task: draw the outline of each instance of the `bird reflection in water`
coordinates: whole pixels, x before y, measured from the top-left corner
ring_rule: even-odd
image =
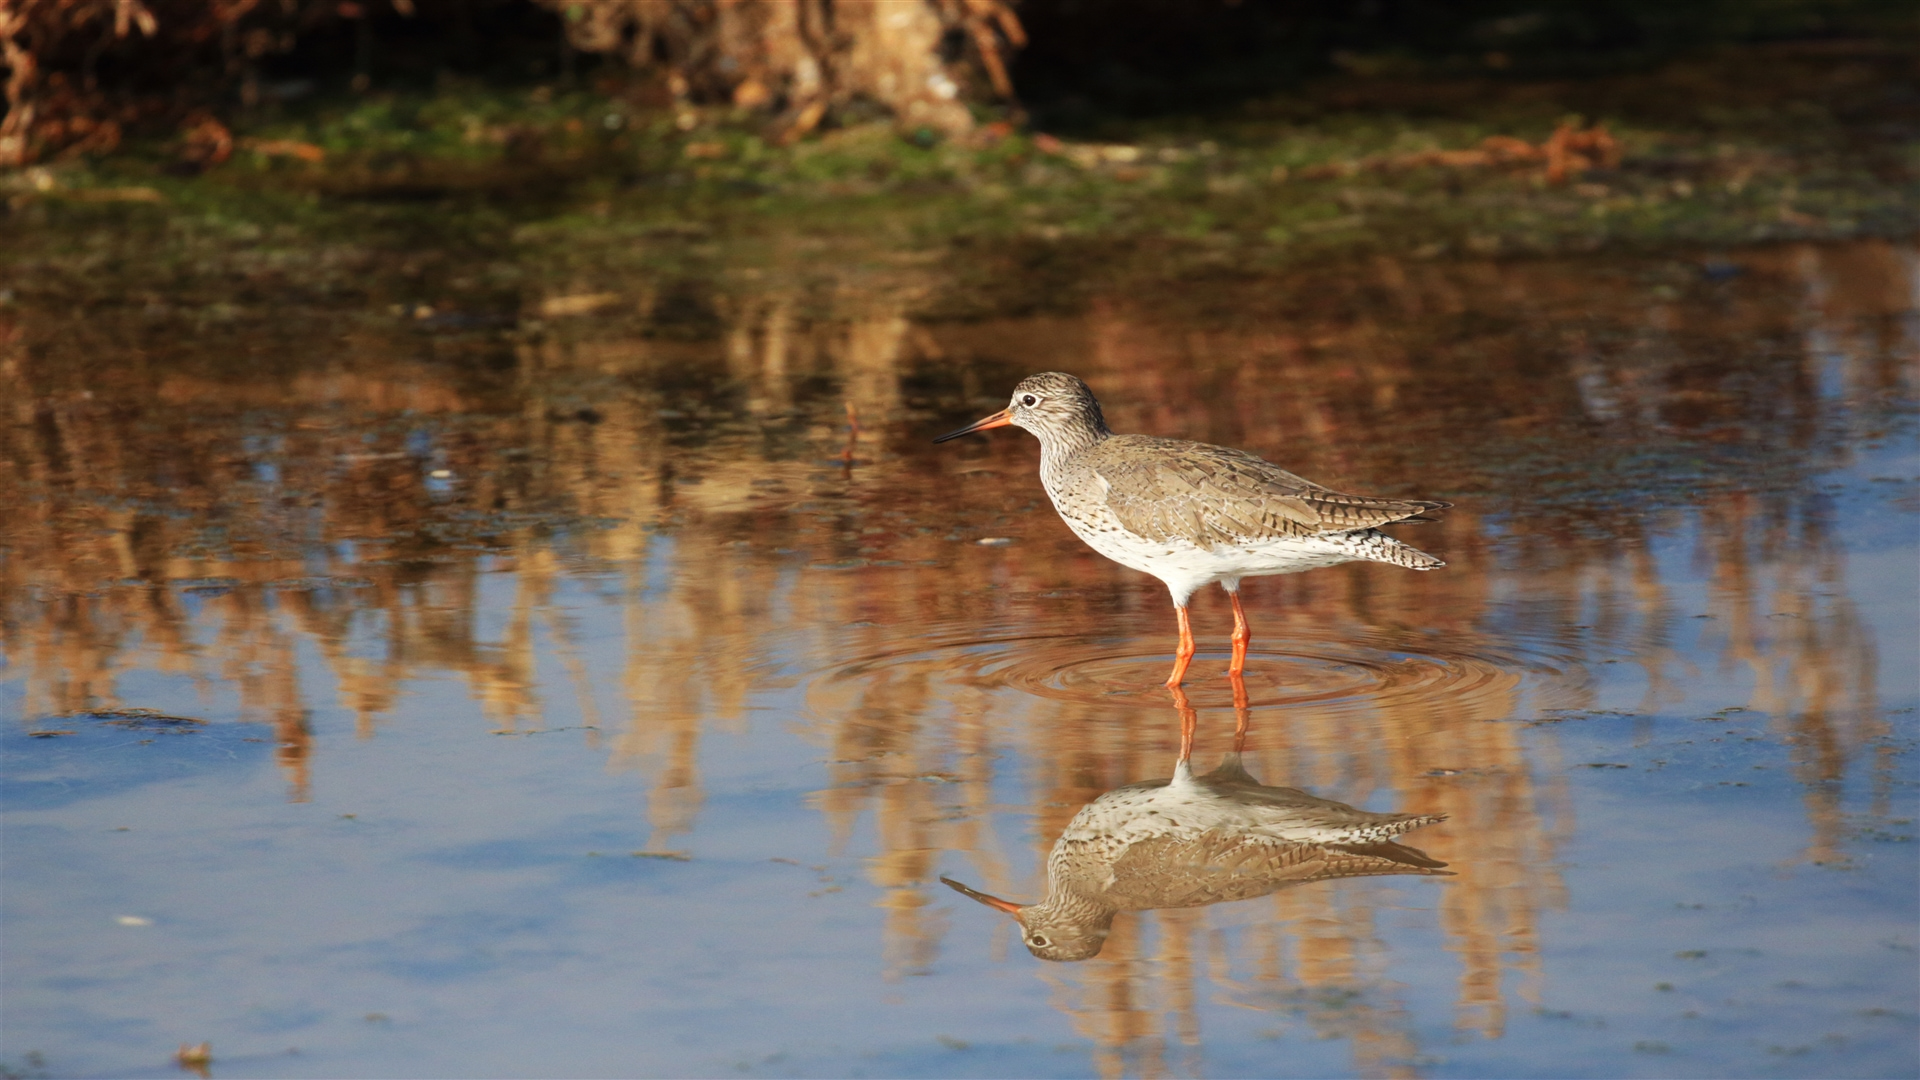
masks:
[[[1022,927],[1024,944],[1036,958],[1078,962],[1098,955],[1119,912],[1195,907],[1259,897],[1287,888],[1331,879],[1397,874],[1448,875],[1442,863],[1392,839],[1412,829],[1444,820],[1445,815],[1367,812],[1293,788],[1262,785],[1241,764],[1249,716],[1244,684],[1235,679],[1237,729],[1232,753],[1213,771],[1195,776],[1190,761],[1196,712],[1178,687],[1171,689],[1182,724],[1181,751],[1171,778],[1140,781],[1105,793],[1076,813],[1048,856],[1046,895],[1039,903],[1022,905],[983,893],[947,877],[940,880],[961,893],[1012,916]]]

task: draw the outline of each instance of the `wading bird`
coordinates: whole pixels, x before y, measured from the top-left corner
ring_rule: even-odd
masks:
[[[1448,507],[1444,502],[1379,498],[1337,492],[1299,477],[1244,451],[1204,443],[1110,432],[1090,388],[1074,375],[1048,371],[1020,381],[1008,407],[934,441],[943,442],[977,431],[1012,425],[1033,433],[1041,443],[1040,479],[1061,518],[1075,534],[1103,556],[1165,582],[1176,609],[1180,641],[1167,687],[1181,684],[1195,651],[1187,605],[1193,591],[1217,581],[1231,597],[1235,621],[1230,675],[1243,672],[1251,635],[1238,593],[1241,578],[1289,573],[1356,560],[1377,561],[1423,571],[1443,566],[1443,561],[1385,535],[1377,527],[1397,522],[1426,521],[1423,512]]]

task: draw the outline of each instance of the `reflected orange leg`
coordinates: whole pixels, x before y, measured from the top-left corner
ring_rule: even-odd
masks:
[[[1192,706],[1181,688],[1177,684],[1168,686],[1181,720],[1180,736],[1179,761],[1185,763],[1189,761],[1191,756],[1197,723],[1197,712]]]
[[[860,425],[854,404],[850,399],[844,402],[848,425],[848,439],[840,459],[850,475],[858,439],[863,430]]]
[[[1232,637],[1232,656],[1228,674],[1237,678],[1245,669],[1247,652],[1251,639],[1250,627],[1244,613],[1238,592],[1229,592],[1235,621]]]
[[[1185,605],[1178,605],[1176,609],[1180,638],[1176,654],[1176,661],[1171,674],[1164,686],[1174,690],[1181,684],[1191,661],[1196,651],[1195,643],[1191,632],[1188,609]]]
[[[1236,755],[1243,752],[1250,723],[1250,707],[1248,693],[1242,676],[1237,672],[1230,672],[1230,681],[1232,686],[1236,721],[1233,749]]]

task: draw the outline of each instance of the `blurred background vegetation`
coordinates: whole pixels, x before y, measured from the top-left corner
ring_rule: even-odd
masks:
[[[858,122],[881,114],[946,133],[969,130],[980,118],[1013,116],[1069,131],[1096,130],[1117,120],[1216,108],[1284,90],[1335,70],[1370,76],[1468,75],[1513,80],[1596,75],[1646,67],[1713,44],[1868,38],[1911,45],[1920,16],[1907,0],[1157,0],[338,0],[8,0],[0,9],[0,61],[7,76],[2,164],[17,164],[67,152],[110,149],[118,138],[201,115],[241,124],[282,114],[293,102],[351,92],[429,92],[455,78],[497,88],[582,82],[651,104],[735,105],[785,119],[788,129]]]
[[[717,241],[794,230],[910,246],[983,244],[1029,268],[1097,249],[1100,267],[1267,266],[1362,252],[1435,257],[1909,234],[1920,224],[1920,6],[1904,0],[681,0],[0,0],[0,51],[8,112],[0,123],[0,197],[38,259],[79,229],[189,231],[218,247],[224,228],[245,245],[309,242],[316,233],[397,229],[393,244],[488,234],[525,243],[675,236]]]

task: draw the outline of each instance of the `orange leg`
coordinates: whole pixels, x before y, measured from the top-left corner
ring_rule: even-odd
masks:
[[[1180,638],[1176,654],[1176,660],[1171,674],[1165,685],[1170,689],[1177,688],[1182,682],[1189,665],[1196,651],[1196,646],[1191,632],[1188,609],[1185,605],[1177,605],[1176,610]]]
[[[1235,622],[1232,638],[1232,655],[1229,671],[1230,676],[1237,677],[1244,671],[1248,646],[1251,640],[1251,632],[1237,591],[1230,593]]]
[[[1243,752],[1250,722],[1250,709],[1248,693],[1242,676],[1236,672],[1230,672],[1236,718],[1236,724],[1234,742],[1234,753],[1238,754]]]
[[[1179,761],[1183,763],[1190,761],[1197,723],[1197,713],[1179,686],[1175,683],[1169,689],[1181,719]]]

